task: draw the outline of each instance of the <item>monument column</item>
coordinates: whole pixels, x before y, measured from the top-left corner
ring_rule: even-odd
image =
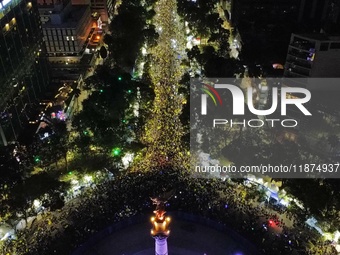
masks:
[[[168,255],[167,238],[168,237],[156,236],[154,237],[155,241],[155,255]]]
[[[171,217],[166,217],[164,216],[166,212],[164,209],[165,208],[164,203],[163,201],[155,200],[157,205],[155,212],[154,210],[155,216],[151,217],[151,221],[153,226],[151,230],[151,234],[152,236],[155,240],[155,255],[168,255],[167,237],[168,239],[170,232],[169,228],[170,218]]]

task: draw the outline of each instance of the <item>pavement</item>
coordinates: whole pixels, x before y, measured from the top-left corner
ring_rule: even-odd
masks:
[[[251,254],[240,243],[227,234],[199,224],[173,219],[170,225],[170,235],[168,239],[168,245],[169,255],[244,255]],[[104,255],[149,255],[154,254],[154,241],[150,235],[151,223],[147,221],[145,223],[137,224],[121,230],[110,235],[101,241],[95,244],[87,251],[82,255],[93,255],[97,254]]]

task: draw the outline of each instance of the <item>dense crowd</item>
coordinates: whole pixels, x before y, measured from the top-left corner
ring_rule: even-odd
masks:
[[[184,211],[209,218],[219,222],[234,230],[253,243],[258,249],[260,254],[300,254],[304,255],[315,254],[331,255],[336,254],[333,247],[329,244],[319,242],[316,234],[302,224],[295,223],[293,228],[286,227],[279,214],[273,213],[273,209],[263,206],[254,206],[250,199],[243,199],[240,194],[242,185],[213,179],[200,179],[192,178],[181,172],[165,170],[145,173],[130,173],[115,179],[87,189],[78,197],[70,201],[59,211],[43,214],[40,219],[34,222],[31,227],[19,233],[17,241],[7,243],[7,251],[14,251],[18,254],[49,254],[57,254],[64,255],[69,254],[92,235],[111,224],[128,218],[137,214],[150,214],[154,208],[149,198],[173,190],[174,194],[167,203],[167,211]],[[282,230],[277,232],[271,230],[273,224]]]

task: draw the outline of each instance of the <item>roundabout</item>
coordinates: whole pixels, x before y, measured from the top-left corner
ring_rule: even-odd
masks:
[[[188,214],[181,212],[175,212],[168,214],[172,217],[171,226],[171,234],[168,240],[168,250],[171,255],[251,255],[257,254],[252,244],[233,231],[228,229],[216,222],[196,215]],[[146,215],[140,215],[111,226],[92,237],[71,255],[90,255],[94,254],[109,255],[146,255],[155,253],[154,242],[150,234],[150,223]]]

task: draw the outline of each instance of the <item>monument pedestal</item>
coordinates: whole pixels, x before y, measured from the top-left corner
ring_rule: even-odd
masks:
[[[168,255],[167,238],[166,236],[156,236],[154,237],[155,241],[155,255]]]

